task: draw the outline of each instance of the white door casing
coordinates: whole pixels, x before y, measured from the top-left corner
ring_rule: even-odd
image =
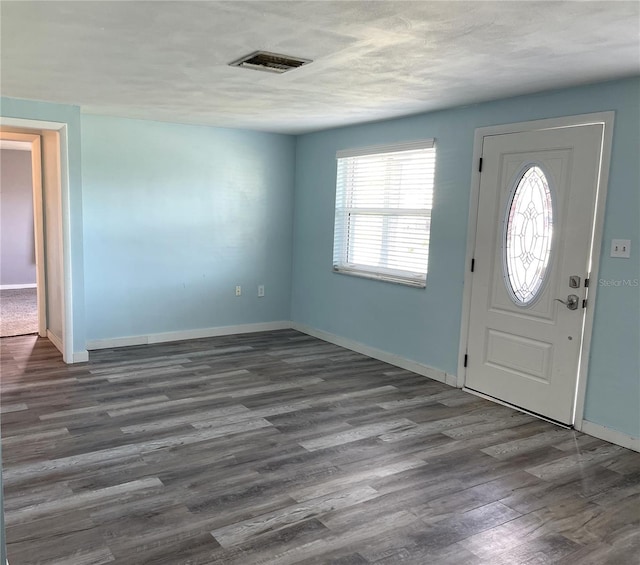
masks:
[[[49,234],[59,241],[55,251],[61,256],[55,258],[60,265],[60,284],[56,285],[56,299],[55,307],[59,314],[60,323],[57,334],[52,333],[50,327],[39,327],[39,333],[48,337],[61,352],[66,363],[87,361],[88,356],[87,352],[73,353],[73,324],[71,270],[71,257],[69,209],[69,180],[66,124],[62,123],[28,119],[0,117],[0,125],[3,137],[14,134],[25,134],[37,137],[41,153],[42,166],[34,178],[41,182],[41,193],[45,198],[40,198],[40,213],[36,212],[41,234],[40,240],[44,243],[43,217],[46,213],[44,200],[47,196],[48,191],[55,193],[54,198],[60,201],[55,210],[55,235],[50,228]],[[44,300],[38,302],[40,324],[50,321],[51,297],[47,294],[46,317],[42,312],[45,308]],[[47,249],[43,254],[40,262],[42,273],[37,285],[44,289],[45,285],[40,282],[45,280],[44,273],[46,262],[44,255],[51,255],[51,250]],[[51,285],[51,277],[46,275],[47,291]]]
[[[584,285],[590,266],[594,220],[601,167],[604,123],[591,123],[587,125],[482,136],[483,169],[480,180],[477,222],[466,349],[467,356],[466,387],[565,424],[572,424],[585,318],[584,300],[588,292]],[[549,182],[553,204],[553,235],[547,277],[536,300],[526,306],[513,299],[504,276],[503,246],[507,213],[515,187],[525,171],[532,165],[540,166]],[[578,308],[572,311],[555,299],[567,300],[569,294],[578,295]],[[580,276],[580,288],[569,288],[570,275]]]

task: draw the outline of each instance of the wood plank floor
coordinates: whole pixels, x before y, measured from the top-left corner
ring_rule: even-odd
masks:
[[[640,553],[640,454],[573,431],[562,429],[417,375],[289,330],[95,352],[88,364],[65,366],[50,343],[32,336],[2,339],[2,446],[8,552],[10,565],[191,564],[449,564],[637,564]]]

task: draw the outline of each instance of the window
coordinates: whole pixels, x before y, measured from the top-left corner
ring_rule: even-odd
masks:
[[[403,144],[341,151],[337,153],[337,177],[333,264],[334,271],[422,287],[426,285],[435,166],[435,149],[433,139]]]

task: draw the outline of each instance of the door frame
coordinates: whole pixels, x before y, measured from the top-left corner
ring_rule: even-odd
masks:
[[[59,173],[56,174],[61,201],[59,218],[61,229],[62,247],[62,256],[58,258],[62,263],[63,284],[62,289],[62,330],[61,343],[54,339],[53,343],[62,352],[64,363],[74,363],[73,342],[73,321],[71,267],[71,237],[69,205],[70,184],[69,175],[67,123],[19,118],[12,118],[0,116],[0,127],[3,136],[12,133],[21,133],[41,136],[43,132],[53,131],[58,133],[58,161],[57,165]],[[50,332],[46,332],[46,336],[50,338]],[[46,257],[46,250],[42,257]],[[42,147],[42,139],[39,143]],[[39,179],[42,183],[42,175]]]
[[[572,423],[576,429],[582,430],[588,371],[588,364],[595,308],[600,257],[602,245],[606,198],[607,194],[615,111],[601,112],[476,128],[474,137],[471,184],[467,230],[467,242],[465,260],[465,269],[457,379],[457,387],[464,387],[466,378],[465,356],[467,351],[473,276],[471,264],[475,250],[481,174],[479,168],[483,145],[483,140],[486,136],[554,129],[573,127],[594,124],[602,124],[604,129],[592,232],[590,247],[590,268],[589,278],[591,282],[588,289],[588,305],[586,309],[582,340]]]

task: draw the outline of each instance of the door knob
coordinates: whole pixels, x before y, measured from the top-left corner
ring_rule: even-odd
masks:
[[[555,300],[560,302],[565,305],[568,309],[572,310],[576,310],[578,308],[579,298],[576,294],[572,294],[568,295],[567,300],[565,301],[561,299],[555,299]]]

